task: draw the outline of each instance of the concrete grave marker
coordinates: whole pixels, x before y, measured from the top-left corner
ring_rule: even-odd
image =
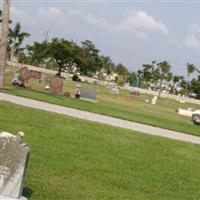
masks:
[[[154,96],[151,103],[153,104],[151,105],[156,105],[158,97],[159,96]]]
[[[118,88],[116,87],[114,87],[113,89],[112,87],[111,94],[117,94],[117,96],[120,92]]]
[[[5,200],[26,200],[26,198],[22,196],[24,177],[27,164],[29,155],[29,149],[27,145],[23,143],[22,142],[23,133],[19,133],[15,136],[9,133],[5,132],[4,132],[0,134],[0,199]]]

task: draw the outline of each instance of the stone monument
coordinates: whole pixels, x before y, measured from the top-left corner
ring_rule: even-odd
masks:
[[[151,105],[156,105],[158,97],[159,96],[154,96],[151,103],[153,104]]]
[[[29,149],[27,145],[22,142],[23,134],[24,133],[20,132],[15,136],[9,133],[5,132],[1,133],[0,134],[0,199],[3,200],[28,200],[24,197],[22,197],[23,186],[26,168],[28,161],[29,153]]]
[[[27,86],[26,85],[28,84],[28,80],[31,78],[37,79],[41,79],[42,74],[41,73],[41,72],[33,70],[29,70],[28,68],[24,67],[22,68],[18,71],[15,73],[18,73],[20,76],[20,81],[22,81],[23,85]]]
[[[61,78],[55,77],[57,78],[53,78],[51,81],[50,88],[50,92],[53,94],[57,95],[62,93],[63,82]]]
[[[27,83],[31,75],[30,71],[25,67],[24,67],[22,68],[18,71],[17,72],[20,76],[20,80],[25,83],[26,81]]]
[[[80,95],[81,99],[92,101],[96,101],[97,93],[96,89],[92,88],[81,87],[80,90]]]

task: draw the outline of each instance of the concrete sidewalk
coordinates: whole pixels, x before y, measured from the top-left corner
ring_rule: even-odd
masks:
[[[110,125],[117,127],[124,128],[140,132],[151,135],[159,136],[168,138],[196,144],[200,144],[200,137],[186,134],[174,131],[164,129],[151,126],[120,119],[93,113],[76,109],[66,107],[39,101],[26,98],[3,93],[0,93],[0,101],[5,101],[24,106],[47,111],[66,115],[82,119]]]

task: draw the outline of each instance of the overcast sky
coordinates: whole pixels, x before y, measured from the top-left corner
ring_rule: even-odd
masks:
[[[200,66],[200,1],[83,1],[44,1],[31,0],[27,1],[17,0],[11,0],[11,18],[14,23],[19,21],[22,25],[23,30],[31,33],[31,38],[25,41],[29,43],[38,40],[43,40],[47,31],[49,39],[53,37],[61,37],[72,40],[78,43],[84,40],[88,39],[93,41],[103,54],[111,57],[115,63],[121,62],[131,71],[137,70],[142,64],[151,62],[153,60],[161,61],[166,60],[171,63],[173,72],[185,75],[186,62],[190,62]]]

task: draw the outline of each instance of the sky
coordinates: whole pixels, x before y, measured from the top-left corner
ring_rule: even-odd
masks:
[[[166,60],[170,62],[173,72],[178,75],[186,75],[186,63],[192,63],[200,67],[200,1],[180,1],[176,0],[172,1],[168,0],[160,1],[123,1],[117,0],[111,1],[107,0],[101,1],[96,1],[76,0],[72,1],[62,0],[53,1],[47,0],[31,0],[27,1],[19,0],[11,0],[11,17],[13,25],[17,22],[21,23],[23,31],[31,33],[31,37],[24,42],[31,43],[34,41],[43,41],[46,37],[50,39],[54,37],[58,37],[72,40],[79,44],[86,39],[93,41],[97,48],[100,49],[103,55],[110,56],[115,63],[122,63],[131,71],[136,71],[144,64],[151,63],[153,60],[160,61]],[[2,4],[2,0],[0,2]]]

